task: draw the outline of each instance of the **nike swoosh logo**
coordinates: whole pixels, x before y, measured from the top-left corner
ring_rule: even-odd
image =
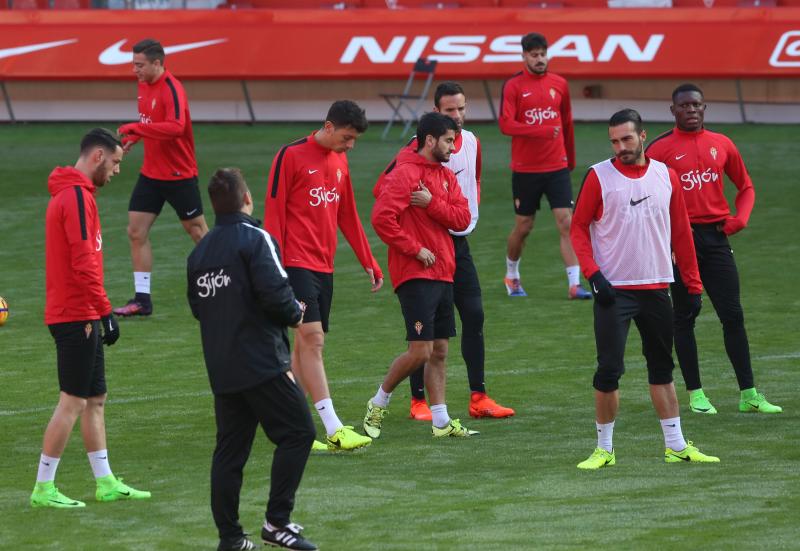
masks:
[[[689,457],[682,457],[678,455],[673,453],[674,454],[670,454],[671,456],[687,462],[691,461]]]
[[[195,213],[198,209],[197,208],[187,212],[186,215],[189,216],[190,216]]]
[[[526,92],[522,94],[523,99],[524,98],[529,96],[533,93],[529,92]]]
[[[309,173],[310,175],[315,173],[318,172],[318,169],[314,169],[314,170],[309,169],[308,171],[308,175]]]
[[[127,42],[126,38],[113,44],[101,52],[98,58],[99,62],[104,65],[119,65],[132,63],[133,55],[133,51],[124,51],[120,48]],[[168,55],[185,51],[206,47],[217,44],[227,42],[227,39],[216,39],[212,40],[182,44],[164,47],[165,54]]]
[[[630,206],[635,206],[639,204],[650,197],[651,196],[647,196],[643,198],[635,201],[631,198],[630,201]]]
[[[675,160],[679,160],[686,156],[686,154],[681,154],[683,155],[677,155],[675,156]]]
[[[670,424],[666,426],[673,427],[673,428],[676,427],[676,424]]]
[[[26,54],[42,50],[54,48],[78,42],[78,39],[69,39],[67,40],[56,41],[16,47],[0,49],[0,59],[10,57]]]
[[[459,170],[453,174],[457,175],[456,176],[465,170],[466,169],[461,169]]]

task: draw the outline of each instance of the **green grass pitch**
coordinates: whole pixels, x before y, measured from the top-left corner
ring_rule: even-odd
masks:
[[[481,219],[470,242],[482,281],[486,314],[487,386],[492,396],[517,410],[516,418],[468,422],[466,375],[456,339],[451,344],[447,395],[450,413],[482,433],[466,441],[432,442],[429,425],[408,420],[408,385],[396,390],[382,438],[361,454],[311,456],[292,517],[322,549],[443,550],[642,548],[703,549],[798,549],[800,437],[800,365],[797,216],[800,194],[796,179],[798,130],[790,126],[718,126],[739,145],[756,185],[757,201],[749,228],[732,239],[741,275],[744,305],[757,386],[786,412],[773,417],[737,413],[738,389],[723,348],[721,328],[707,299],[697,327],[704,388],[721,413],[707,417],[689,413],[680,375],[676,369],[685,434],[704,451],[722,457],[719,465],[665,465],[660,427],[649,401],[638,332],[631,331],[616,434],[617,466],[593,473],[574,468],[595,446],[591,381],[595,362],[590,302],[570,303],[553,220],[546,209],[540,216],[521,263],[527,299],[508,299],[503,286],[505,241],[512,222],[508,141],[492,125],[474,125],[484,148]],[[214,549],[217,541],[209,507],[209,470],[214,437],[212,406],[196,325],[186,304],[184,265],[192,244],[168,206],[152,231],[154,317],[146,320],[121,320],[122,339],[107,351],[108,404],[106,416],[112,469],[133,485],[153,492],[150,502],[99,504],[93,500],[94,483],[77,428],[58,470],[57,484],[68,496],[88,501],[82,511],[33,510],[28,506],[44,429],[58,396],[53,342],[42,321],[44,298],[44,215],[48,198],[45,179],[54,166],[75,163],[79,139],[90,124],[0,125],[0,293],[10,304],[11,318],[0,330],[0,549]],[[334,402],[343,421],[357,426],[391,359],[405,348],[399,305],[388,285],[376,296],[343,238],[337,262],[335,297],[325,356]],[[215,167],[241,166],[256,199],[256,214],[262,212],[268,165],[280,145],[310,132],[314,125],[198,125],[195,129],[202,187]],[[133,291],[126,231],[127,201],[142,159],[140,147],[123,162],[122,171],[99,195],[104,241],[106,287],[115,306],[125,302]],[[369,225],[372,183],[402,142],[381,142],[374,126],[349,155],[360,211],[377,258],[386,267],[386,252]],[[257,536],[265,504],[272,447],[260,433],[246,471],[240,511],[244,528]],[[572,176],[576,192],[586,167],[610,155],[604,124],[577,125],[578,168]],[[651,138],[667,126],[650,126]]]

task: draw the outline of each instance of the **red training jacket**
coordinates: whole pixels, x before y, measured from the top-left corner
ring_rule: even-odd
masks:
[[[453,241],[448,229],[462,231],[470,224],[470,213],[468,204],[460,189],[454,174],[440,163],[429,161],[416,152],[405,148],[398,153],[396,165],[383,180],[383,185],[375,188],[377,194],[371,217],[373,227],[378,235],[388,246],[388,265],[393,288],[397,289],[402,283],[412,279],[425,279],[452,282],[455,270],[455,255]],[[426,208],[410,206],[411,193],[419,189],[422,182],[432,195],[432,199]],[[432,266],[426,267],[415,257],[424,246],[437,257]]]
[[[154,83],[138,83],[138,100],[139,122],[126,124],[120,127],[120,133],[135,136],[136,140],[144,137],[144,158],[141,173],[148,178],[170,181],[192,178],[198,175],[191,119],[188,104],[183,86],[168,70]]]
[[[703,224],[722,222],[725,234],[731,235],[746,227],[754,205],[755,194],[752,182],[739,151],[727,136],[704,129],[694,132],[682,131],[676,127],[656,138],[647,149],[647,155],[666,164],[679,175],[689,216],[690,222]],[[730,216],[730,208],[723,191],[725,173],[738,189],[735,199],[736,215]]]
[[[549,72],[539,75],[531,73],[527,68],[508,79],[502,87],[499,126],[502,133],[512,137],[511,156],[511,168],[513,172],[532,173],[550,172],[567,168],[572,171],[575,167],[575,148],[570,96],[567,82],[563,77]],[[554,127],[561,127],[558,135],[554,136]]]
[[[594,170],[590,169],[585,178],[577,200],[570,230],[570,238],[584,276],[588,279],[598,271],[599,267],[594,260],[589,228],[591,223],[600,219],[603,214],[602,189],[598,178]],[[671,168],[669,172],[672,189],[670,204],[670,220],[672,249],[683,281],[691,294],[702,294],[702,288],[691,229],[677,175]],[[614,167],[630,179],[639,179],[647,172],[649,161],[644,166],[623,164],[614,158]],[[667,288],[668,283],[655,283],[651,284],[617,286],[622,289],[633,289],[637,290]]]
[[[264,227],[278,242],[284,266],[301,268],[326,273],[334,272],[334,259],[338,242],[337,227],[341,230],[365,270],[372,269],[376,279],[384,277],[372,253],[357,211],[346,154],[337,153],[318,144],[313,134],[281,148],[273,160],[267,186],[264,215]]]
[[[72,167],[56,167],[49,176],[48,186],[51,197],[46,211],[46,290],[45,323],[49,324],[88,320],[96,320],[111,313],[111,306],[103,285],[103,261],[101,227],[94,195],[96,188],[86,175]]]

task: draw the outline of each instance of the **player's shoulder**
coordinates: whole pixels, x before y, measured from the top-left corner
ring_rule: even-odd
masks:
[[[729,147],[736,148],[735,144],[731,138],[724,134],[704,127],[704,136],[706,140],[716,142],[724,146]]]
[[[307,148],[309,141],[308,137],[303,137],[282,146],[279,150],[277,156],[283,156],[297,154],[302,154]]]
[[[568,87],[568,83],[566,78],[556,73],[548,72],[547,74],[549,79],[551,83],[563,87]]]
[[[515,73],[506,79],[503,86],[510,86],[515,85],[521,81],[524,77],[524,71],[520,71]]]
[[[648,155],[662,151],[669,147],[675,140],[677,135],[675,133],[673,128],[660,134],[654,138],[646,148]]]

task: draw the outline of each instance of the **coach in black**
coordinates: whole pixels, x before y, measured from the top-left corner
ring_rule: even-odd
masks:
[[[262,535],[266,543],[280,547],[311,550],[318,548],[300,535],[301,527],[290,522],[295,497],[309,454],[315,431],[304,395],[289,372],[290,358],[287,326],[297,327],[302,321],[302,306],[296,300],[280,260],[274,239],[250,216],[253,210],[252,197],[239,169],[220,169],[211,178],[208,191],[216,216],[216,227],[200,241],[187,260],[188,298],[193,315],[199,320],[205,360],[215,403],[217,442],[213,457],[211,476],[211,507],[220,538],[219,550],[254,549],[256,545],[246,537],[237,517],[243,471],[259,424],[276,447],[272,463],[270,493]]]

